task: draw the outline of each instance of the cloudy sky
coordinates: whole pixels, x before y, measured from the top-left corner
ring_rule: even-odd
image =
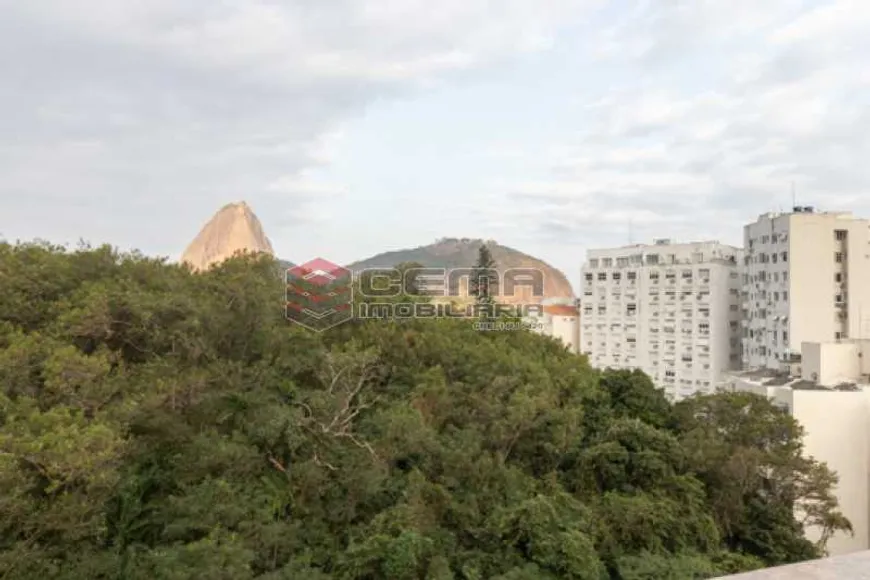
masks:
[[[38,0],[0,0],[0,238],[74,243],[79,238],[176,258],[214,211],[227,202],[245,200],[254,207],[280,256],[298,262],[318,256],[345,263],[386,250],[427,244],[442,236],[492,238],[548,260],[575,280],[586,249],[666,237],[740,242],[742,225],[762,212],[790,207],[792,182],[800,204],[870,214],[870,3],[866,0],[496,0]]]

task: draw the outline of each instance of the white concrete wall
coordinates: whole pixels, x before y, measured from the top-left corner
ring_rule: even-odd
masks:
[[[828,549],[832,556],[870,549],[870,504],[867,499],[870,486],[870,394],[867,390],[855,392],[803,390],[791,391],[791,413],[805,430],[804,447],[805,454],[825,463],[838,474],[839,482],[835,490],[842,511],[854,527],[854,537],[839,533],[829,540]],[[819,530],[807,530],[807,537],[812,540],[818,539]]]
[[[551,336],[559,339],[566,345],[571,352],[579,352],[578,348],[579,336],[579,324],[578,317],[555,315],[551,315]]]
[[[525,318],[525,322],[533,326],[533,331],[543,335],[559,339],[567,347],[570,352],[579,353],[579,316],[569,316],[555,315],[547,313],[542,313],[539,315],[530,315]]]
[[[802,368],[801,377],[806,380],[813,380],[824,386],[835,386],[841,383],[866,383],[870,372],[870,340],[847,340],[821,343],[804,342],[802,346]]]

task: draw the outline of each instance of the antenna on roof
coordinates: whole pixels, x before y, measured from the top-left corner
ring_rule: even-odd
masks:
[[[632,221],[630,218],[628,221],[628,241],[629,245],[633,244],[633,240]]]

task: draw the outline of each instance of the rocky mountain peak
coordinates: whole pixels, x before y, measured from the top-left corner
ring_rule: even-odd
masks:
[[[207,222],[184,252],[181,259],[195,270],[203,270],[228,258],[241,251],[274,255],[271,243],[264,231],[261,223],[249,205],[243,201],[225,205]]]

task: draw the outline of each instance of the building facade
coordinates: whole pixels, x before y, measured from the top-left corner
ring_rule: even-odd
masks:
[[[526,321],[535,332],[558,339],[564,344],[569,351],[575,354],[579,352],[579,310],[577,304],[570,300],[566,300],[562,302],[546,301],[542,303],[540,311],[526,317]]]
[[[714,242],[673,243],[669,240],[659,240],[650,245],[634,245],[611,249],[589,250],[582,272],[580,351],[587,355],[592,365],[601,368],[636,368],[644,371],[673,401],[698,392],[713,392],[724,372],[740,367],[740,296],[741,282],[739,270],[742,254],[740,249]]]
[[[769,368],[778,369],[785,363],[799,361],[802,342],[824,342],[849,338],[870,338],[870,221],[857,218],[848,213],[815,212],[812,207],[795,207],[791,213],[767,213],[744,228],[744,262],[742,299],[743,333],[742,362],[745,369]]]
[[[839,476],[834,491],[842,511],[852,525],[853,533],[837,533],[826,542],[830,555],[848,554],[870,549],[870,340],[841,339],[822,343],[806,342],[801,345],[802,362],[788,373],[766,368],[737,372],[725,378],[721,386],[728,390],[751,392],[768,398],[792,415],[804,430],[804,454],[823,462]],[[820,529],[807,528],[804,533],[812,542],[820,539]]]

